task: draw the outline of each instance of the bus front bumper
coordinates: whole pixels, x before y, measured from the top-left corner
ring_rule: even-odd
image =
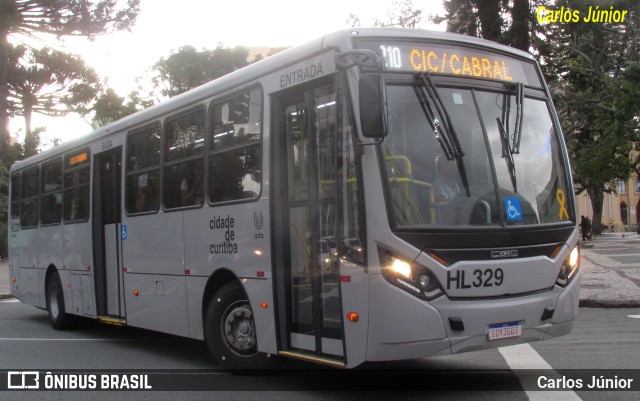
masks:
[[[556,286],[551,290],[534,294],[493,299],[452,300],[445,296],[430,302],[423,301],[390,284],[381,276],[371,276],[371,305],[367,360],[374,361],[409,359],[487,349],[547,339],[567,334],[571,331],[578,309],[580,272],[566,288]],[[503,324],[521,324],[520,334],[514,337],[489,340],[489,332],[491,328]]]

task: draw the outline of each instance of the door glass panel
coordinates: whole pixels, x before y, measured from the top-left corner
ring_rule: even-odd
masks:
[[[316,336],[317,341],[321,337],[342,339],[342,332],[339,264],[336,233],[336,220],[338,216],[337,177],[339,169],[337,131],[337,105],[335,84],[328,84],[309,91],[294,103],[285,108],[286,116],[288,195],[289,206],[288,210],[290,237],[290,249],[292,305],[292,331]],[[315,342],[319,348],[321,341]]]
[[[334,85],[327,85],[313,90],[316,158],[318,181],[318,220],[319,236],[317,245],[321,280],[321,308],[323,337],[332,337],[338,334],[335,330],[341,328],[340,313],[341,309],[339,291],[339,262],[336,251],[336,238],[335,233],[337,208],[336,203],[337,147],[336,135],[337,129],[336,125],[337,109],[335,89]]]
[[[292,315],[293,331],[309,334],[313,334],[313,305],[311,251],[310,245],[311,233],[309,222],[309,208],[308,201],[309,184],[308,139],[306,129],[306,106],[303,98],[296,103],[285,108],[286,118],[285,125],[286,131],[288,159],[289,224],[290,228],[290,252],[292,303]]]

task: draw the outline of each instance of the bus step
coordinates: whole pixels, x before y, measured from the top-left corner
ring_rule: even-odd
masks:
[[[282,356],[305,361],[315,363],[321,364],[337,368],[345,368],[346,365],[345,362],[327,358],[315,355],[311,355],[297,352],[289,351],[279,351],[278,354]]]
[[[121,327],[126,325],[126,320],[122,318],[110,316],[98,316],[98,320],[100,323],[112,325],[119,326]]]

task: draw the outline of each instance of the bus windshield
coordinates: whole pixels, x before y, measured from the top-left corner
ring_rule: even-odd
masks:
[[[567,183],[559,140],[554,127],[547,102],[543,99],[525,96],[521,85],[505,82],[503,89],[465,88],[432,85],[431,91],[425,91],[426,80],[419,74],[410,82],[394,82],[387,85],[389,121],[389,135],[382,144],[389,208],[395,228],[418,228],[422,226],[505,226],[538,225],[562,222],[570,219],[567,196],[571,196]]]

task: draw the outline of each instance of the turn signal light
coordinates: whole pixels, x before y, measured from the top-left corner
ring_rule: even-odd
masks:
[[[354,323],[359,321],[359,317],[358,313],[354,312],[348,312],[346,316],[349,321],[354,322]]]
[[[139,291],[138,290],[134,290],[133,292],[134,296],[139,296]]]
[[[261,302],[260,307],[264,309],[268,308],[268,303],[264,302]]]

